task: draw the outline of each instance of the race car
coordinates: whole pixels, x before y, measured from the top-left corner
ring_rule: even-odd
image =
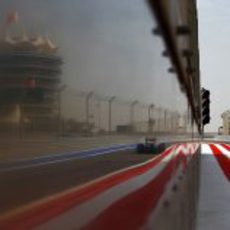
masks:
[[[162,152],[168,147],[168,143],[164,142],[160,142],[154,137],[145,137],[144,139],[143,137],[137,145],[136,149],[137,153],[145,153],[158,154]]]

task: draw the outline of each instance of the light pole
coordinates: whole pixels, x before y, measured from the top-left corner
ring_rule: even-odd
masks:
[[[97,108],[98,122],[98,132],[100,132],[102,130],[101,125],[101,104],[100,97],[97,102]]]
[[[172,111],[171,118],[171,131],[174,132],[175,132],[175,124],[176,116],[176,112],[174,111]]]
[[[140,101],[136,100],[131,103],[130,112],[130,122],[133,130],[134,126],[134,109],[135,105]]]
[[[92,91],[90,92],[86,95],[86,105],[85,103],[86,109],[86,120],[87,130],[87,134],[89,131],[89,122],[90,124],[89,119],[89,102],[90,100],[93,96],[93,92]]]
[[[158,132],[161,132],[162,130],[162,126],[161,128],[162,124],[161,126],[162,122],[162,109],[160,106],[158,109],[158,120],[157,118],[158,122]]]
[[[112,102],[117,98],[114,96],[113,96],[109,99],[108,103],[109,102],[108,106],[109,104],[108,111],[108,129],[110,134],[112,131]]]
[[[168,127],[167,123],[168,119],[167,121],[168,116],[167,118],[168,112],[166,108],[164,111],[164,131],[166,132]]]
[[[65,85],[61,85],[58,90],[57,92],[58,92],[57,98],[58,102],[58,130],[59,136],[63,135],[64,127],[64,125],[62,121],[62,117],[61,104],[61,94],[67,87],[67,85],[63,84]]]
[[[152,132],[154,123],[154,121],[151,117],[151,110],[153,110],[154,106],[154,104],[150,104],[148,107],[148,122],[149,126],[148,124],[149,132]]]

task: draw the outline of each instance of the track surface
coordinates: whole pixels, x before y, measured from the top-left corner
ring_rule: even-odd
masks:
[[[124,151],[82,159],[74,159],[69,161],[59,162],[52,164],[39,166],[5,172],[0,172],[0,182],[1,186],[0,193],[0,214],[20,206],[40,199],[45,197],[65,190],[66,189],[85,183],[109,173],[135,164],[143,162],[153,157],[153,155],[147,154],[138,154],[131,150]]]

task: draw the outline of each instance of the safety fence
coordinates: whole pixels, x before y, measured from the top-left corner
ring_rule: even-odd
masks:
[[[52,102],[48,103],[27,104],[23,103],[2,108],[1,107],[2,117],[0,113],[0,135],[7,134],[16,137],[26,137],[24,136],[51,134],[62,136],[77,135],[90,136],[95,135],[118,134],[153,133],[163,133],[172,134],[184,133],[188,131],[191,125],[188,111],[179,111],[157,105],[153,103],[146,103],[142,102],[137,98],[135,99],[125,100],[117,96],[104,96],[92,91],[88,92],[78,90],[63,86],[53,95]]]
[[[172,229],[172,227],[179,230],[194,229],[195,217],[198,194],[199,172],[199,143],[187,143],[185,144],[177,144],[170,147],[161,154],[144,163],[133,166],[123,170],[118,171],[86,184],[53,196],[6,214],[0,217],[0,228],[5,229],[106,229]]]

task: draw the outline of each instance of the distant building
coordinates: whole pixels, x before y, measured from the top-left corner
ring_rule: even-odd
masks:
[[[222,134],[225,135],[230,135],[230,111],[228,110],[226,111],[223,113],[222,113],[221,117],[223,121],[223,125],[221,126],[223,126],[222,130]]]
[[[48,119],[46,118],[55,116],[57,104],[57,95],[60,79],[62,60],[57,54],[57,47],[50,38],[41,36],[31,37],[26,34],[19,36],[11,35],[7,32],[0,40],[0,102],[1,106],[0,111],[0,122],[16,123],[23,122],[31,123],[35,120]]]

